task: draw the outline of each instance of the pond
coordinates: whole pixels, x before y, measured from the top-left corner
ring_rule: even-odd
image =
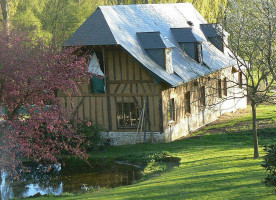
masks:
[[[0,192],[1,199],[5,200],[16,197],[19,198],[32,196],[40,194],[41,195],[50,194],[59,195],[66,192],[71,193],[83,192],[91,187],[95,188],[100,187],[109,188],[121,186],[130,184],[134,181],[139,179],[141,175],[140,169],[134,166],[118,163],[110,163],[103,165],[99,165],[92,167],[84,167],[76,169],[67,168],[61,169],[60,165],[52,165],[50,172],[46,172],[50,169],[39,165],[30,167],[31,173],[26,173],[22,175],[20,181],[13,181],[6,172],[2,171],[0,181],[1,185]]]

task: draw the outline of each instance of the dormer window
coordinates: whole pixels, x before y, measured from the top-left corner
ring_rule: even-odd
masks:
[[[171,30],[175,38],[181,47],[182,49],[186,54],[197,62],[201,64],[203,64],[202,45],[202,40],[200,37],[193,33],[192,28],[171,28]]]
[[[218,49],[223,52],[224,52],[224,43],[225,43],[224,39],[226,39],[228,34],[225,30],[221,29],[223,28],[217,24],[201,24],[200,27],[206,38]]]
[[[172,48],[175,46],[172,44],[158,32],[138,32],[137,35],[142,46],[148,54],[153,61],[154,61],[160,66],[166,70],[170,74],[174,73],[172,62]]]
[[[180,45],[183,51],[189,56],[197,62],[201,64],[203,64],[202,47],[202,46],[201,42],[192,42],[188,43],[188,42],[186,43],[180,43]]]

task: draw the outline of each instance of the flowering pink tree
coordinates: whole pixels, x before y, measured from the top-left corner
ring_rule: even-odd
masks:
[[[52,163],[56,163],[62,154],[78,156],[82,158],[86,158],[86,154],[82,146],[84,140],[83,136],[77,133],[76,129],[70,121],[72,117],[69,111],[67,111],[61,106],[60,101],[56,95],[57,91],[63,91],[69,96],[74,93],[78,93],[78,82],[88,80],[91,75],[87,71],[87,67],[85,57],[79,58],[76,54],[76,49],[66,49],[58,53],[51,48],[44,45],[39,42],[34,42],[25,35],[11,30],[7,35],[5,31],[0,32],[0,105],[5,112],[1,117],[2,119],[0,131],[0,169],[9,169],[15,172],[18,166],[22,165],[22,160],[25,159],[37,162]]]

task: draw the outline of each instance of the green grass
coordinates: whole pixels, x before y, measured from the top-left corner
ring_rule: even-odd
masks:
[[[118,147],[109,147],[103,151],[90,155],[94,158],[111,159],[129,153],[150,153],[166,151],[175,156],[181,158],[179,167],[174,167],[173,169],[132,185],[120,187],[112,189],[101,189],[89,193],[76,195],[67,194],[62,197],[46,197],[37,199],[61,199],[63,200],[72,199],[76,200],[81,199],[159,199],[238,199],[246,200],[259,199],[276,199],[275,193],[273,193],[271,188],[267,188],[262,182],[266,175],[264,169],[260,166],[263,159],[253,159],[253,139],[252,134],[249,130],[245,130],[237,132],[234,124],[243,121],[249,121],[251,117],[247,114],[241,117],[220,123],[219,128],[232,125],[229,132],[220,132],[209,134],[199,137],[185,139],[165,144],[141,144]],[[263,156],[262,145],[270,143],[276,143],[276,128],[270,128],[268,129],[262,129],[259,136],[260,152],[260,156]],[[276,106],[263,105],[258,108],[258,119],[266,121],[269,123],[275,119],[276,115]],[[217,124],[208,126],[208,129],[216,129]]]

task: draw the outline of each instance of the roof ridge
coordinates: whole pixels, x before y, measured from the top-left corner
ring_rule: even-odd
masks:
[[[156,6],[167,5],[165,6],[170,5],[178,5],[183,4],[181,5],[187,4],[191,4],[193,7],[192,3],[188,2],[184,2],[182,3],[156,3],[150,4],[152,3],[146,4],[131,4],[115,5],[102,5],[97,7],[100,8],[115,7],[124,7],[137,6],[139,7],[142,6],[140,7],[145,6]]]

